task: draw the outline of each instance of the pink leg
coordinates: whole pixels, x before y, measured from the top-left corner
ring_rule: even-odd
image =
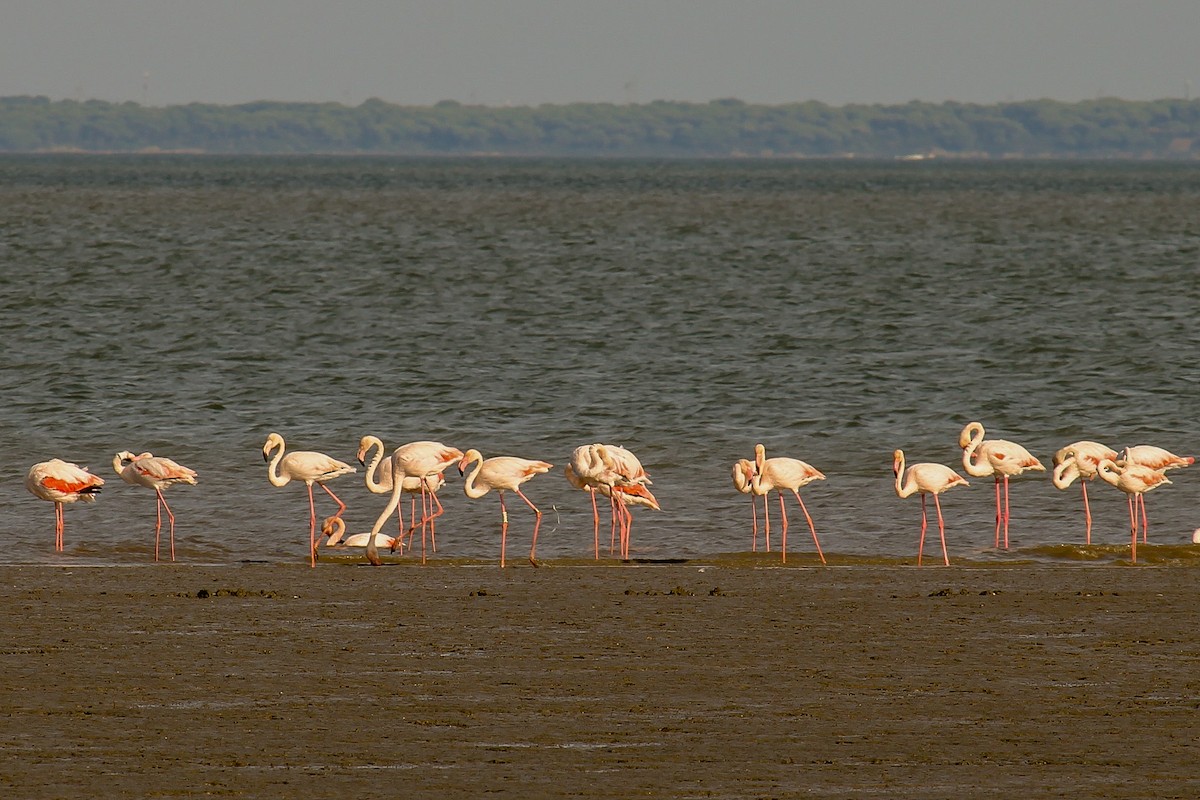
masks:
[[[797,490],[793,490],[809,525],[818,554],[823,564],[827,563],[822,551],[815,531],[815,527],[807,509]]]
[[[340,517],[347,507],[324,483],[318,483],[335,502],[339,507],[334,516],[336,517]],[[311,486],[310,488],[310,494],[311,492]]]
[[[922,564],[923,546],[926,534],[927,526],[926,497],[926,493],[920,493],[921,500],[922,516],[921,532],[919,544],[918,557],[918,566]]]
[[[757,513],[756,500],[754,495],[752,492],[750,495],[752,511],[752,552],[757,552]]]
[[[610,496],[610,509],[612,521],[610,533],[610,558],[615,554],[618,519],[618,502],[615,490]]]
[[[1009,550],[1009,521],[1010,517],[1009,504],[1009,479],[1006,474],[1003,479],[1004,487],[1004,517],[1003,521],[1004,531],[1004,548]]]
[[[161,520],[161,504],[162,497],[160,491],[156,489],[158,496],[156,503],[156,518],[155,541],[155,562],[159,561],[160,540]]]
[[[436,492],[429,491],[430,501],[430,532],[431,546],[434,553],[436,553],[436,519],[440,517],[444,512],[444,508],[437,497]],[[433,510],[436,505],[436,511]]]
[[[1137,523],[1137,519],[1135,507],[1134,495],[1127,495],[1127,502],[1131,524],[1131,562],[1136,564],[1136,549],[1138,537]]]
[[[769,507],[769,498],[767,494],[764,494],[764,552],[770,552],[770,540],[769,536],[770,532]]]
[[[598,526],[599,522],[598,509],[595,496],[597,490],[593,487],[589,487],[588,490],[590,494],[593,509],[594,523],[594,556],[597,561],[599,557],[598,542]]]
[[[940,507],[940,500],[938,495],[934,493],[935,504],[938,518],[941,543],[945,565],[949,567],[949,562],[948,557],[944,533],[944,522]]]
[[[1142,526],[1142,543],[1148,543],[1148,522],[1146,514],[1144,494],[1140,494],[1136,496],[1141,508]]]
[[[1002,522],[1001,502],[1000,481],[1000,477],[997,475],[994,480],[995,484],[995,500],[996,504],[995,527],[995,542],[994,547],[998,549],[1000,546],[1000,534]]]
[[[786,514],[784,498],[782,491],[777,491],[780,507],[780,513],[782,521],[781,540],[781,563],[786,563],[786,538],[788,527],[788,522]]]
[[[531,564],[536,567],[538,565],[535,559],[535,554],[536,542],[542,516],[542,512],[524,495],[518,487],[513,489],[518,495],[535,513],[535,523],[529,559]]]
[[[64,548],[64,530],[65,526],[64,517],[64,504],[55,502],[55,522],[56,526],[55,545],[56,551],[61,552]]]
[[[1085,543],[1090,546],[1090,536],[1092,525],[1092,520],[1088,498],[1086,481],[1081,480],[1085,512],[1086,526],[1086,536]]]
[[[508,525],[508,517],[504,499],[504,495],[503,491],[498,491],[502,513],[501,516],[502,523],[501,528],[501,535],[502,539],[501,546],[501,557],[500,566],[503,570],[505,566],[506,540],[506,536]]]
[[[310,566],[315,568],[316,542],[315,532],[316,528],[315,506],[311,483],[307,483],[308,496],[310,507]]]
[[[166,510],[170,523],[170,536],[171,558],[173,563],[175,560],[175,549],[174,536],[175,518],[160,489],[155,489],[158,496],[158,500],[161,501],[162,508]],[[159,526],[156,526],[156,562],[158,559],[158,529],[161,523],[161,512],[159,515]]]

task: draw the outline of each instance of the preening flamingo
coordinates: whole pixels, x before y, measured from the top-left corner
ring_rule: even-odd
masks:
[[[732,476],[734,488],[740,493],[749,495],[751,500],[752,514],[752,552],[757,552],[757,513],[755,497],[751,481],[754,476],[754,463],[744,458],[739,460],[733,465]],[[764,495],[764,513],[766,513],[767,500]],[[766,546],[769,552],[769,540]]]
[[[915,493],[921,493],[922,522],[917,564],[921,565],[925,537],[927,528],[926,495],[933,494],[937,511],[942,550],[945,564],[949,565],[944,532],[944,522],[940,506],[939,495],[957,485],[969,485],[965,479],[953,470],[941,464],[925,462],[909,465],[906,470],[904,451],[898,449],[893,452],[893,468],[895,476],[895,491],[900,498],[906,498]]]
[[[1021,445],[1003,439],[984,440],[985,430],[980,422],[969,422],[960,433],[959,444],[963,449],[962,464],[968,475],[979,477],[994,476],[996,491],[996,517],[995,546],[1000,547],[1000,531],[1003,526],[1005,550],[1009,547],[1009,477],[1022,474],[1026,470],[1045,472],[1045,467]],[[1003,507],[1001,503],[1001,481],[1003,481]]]
[[[64,550],[64,504],[78,501],[93,502],[105,482],[100,477],[92,474],[84,467],[55,458],[32,466],[28,472],[25,483],[26,489],[38,498],[55,503],[56,534],[55,549],[60,552]]]
[[[126,483],[153,489],[156,495],[155,561],[159,561],[159,552],[162,510],[165,509],[170,521],[170,543],[171,561],[175,560],[174,526],[175,518],[161,490],[180,483],[196,485],[197,473],[193,470],[165,457],[157,457],[147,452],[135,455],[128,451],[121,451],[114,456],[112,464],[115,471]]]
[[[285,454],[285,442],[279,434],[271,432],[262,448],[263,460],[269,462],[268,477],[273,486],[283,487],[293,480],[300,480],[306,484],[310,508],[310,566],[315,567],[316,553],[316,516],[312,488],[314,483],[320,485],[339,506],[334,516],[340,517],[346,506],[324,483],[345,474],[354,473],[356,469],[323,453],[311,451],[296,451]],[[278,451],[272,459],[271,452]]]
[[[1135,464],[1149,467],[1154,470],[1165,471],[1172,469],[1188,467],[1195,462],[1195,458],[1190,456],[1179,456],[1159,447],[1148,445],[1140,445],[1125,448],[1120,458],[1111,457],[1118,465]]]
[[[1138,537],[1137,508],[1141,507],[1141,520],[1144,542],[1148,534],[1148,523],[1145,509],[1144,494],[1160,486],[1172,484],[1163,472],[1138,464],[1127,464],[1122,467],[1110,459],[1102,459],[1098,465],[1097,472],[1100,478],[1126,494],[1131,526],[1131,561],[1136,564],[1136,549]]]
[[[1092,519],[1086,483],[1096,478],[1098,462],[1103,459],[1117,459],[1117,453],[1109,447],[1094,441],[1082,440],[1068,445],[1055,453],[1053,460],[1052,482],[1057,489],[1065,490],[1078,478],[1081,484],[1084,505],[1086,526],[1085,543],[1090,545],[1090,536],[1092,525]]]
[[[499,494],[501,510],[501,568],[505,567],[506,536],[508,524],[508,517],[504,499],[504,490],[513,490],[536,514],[529,560],[534,567],[538,566],[535,557],[536,542],[541,520],[542,513],[521,490],[520,486],[539,474],[547,473],[554,465],[543,461],[507,456],[492,457],[485,460],[478,450],[470,448],[458,463],[459,472],[463,473],[468,465],[475,463],[475,467],[466,478],[464,485],[464,494],[473,499],[481,498],[494,488]]]
[[[375,494],[389,494],[393,486],[393,456],[384,456],[384,445],[380,439],[372,435],[365,435],[360,441],[356,458],[366,468],[365,483],[368,490]],[[402,493],[413,495],[410,510],[412,524],[409,533],[416,528],[415,505],[416,497],[429,495],[431,508],[427,511],[423,503],[422,514],[429,521],[432,547],[436,553],[436,543],[434,521],[445,512],[435,493],[446,483],[444,477],[439,471],[422,477],[410,476],[403,478]],[[397,510],[400,537],[389,537],[388,548],[400,546],[405,533],[402,514],[398,503]],[[378,448],[368,464],[365,457],[373,448]],[[435,504],[436,512],[431,509]]]
[[[788,490],[794,494],[807,520],[819,557],[824,565],[826,561],[820,546],[813,522],[799,493],[798,489],[816,480],[824,480],[826,476],[821,471],[801,460],[783,457],[766,458],[764,445],[756,443],[754,472],[751,478],[751,489],[754,494],[765,496],[772,490],[778,491],[783,525],[781,535],[781,561],[786,564],[786,538],[788,527],[783,491]],[[765,512],[765,537],[769,543],[769,518]]]
[[[637,457],[629,450],[621,446],[598,443],[593,445],[595,457],[601,462],[602,467],[596,479],[608,491],[600,490],[610,498],[615,519],[619,522],[620,536],[620,558],[629,559],[632,514],[627,507],[631,504],[644,506],[660,510],[658,502],[646,487],[653,483]],[[641,498],[634,502],[633,497]]]

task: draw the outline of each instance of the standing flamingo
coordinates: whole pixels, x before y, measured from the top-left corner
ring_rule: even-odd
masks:
[[[1141,507],[1141,520],[1144,542],[1149,531],[1144,502],[1144,494],[1162,485],[1171,485],[1170,481],[1163,472],[1138,464],[1128,464],[1122,467],[1110,459],[1102,459],[1098,466],[1097,472],[1101,479],[1126,493],[1131,525],[1131,561],[1136,564],[1136,549],[1138,537],[1137,508]]]
[[[1086,482],[1093,480],[1100,460],[1105,459],[1115,460],[1118,454],[1109,447],[1094,441],[1082,440],[1068,445],[1055,453],[1053,460],[1052,482],[1059,490],[1065,490],[1078,478],[1081,484],[1084,504],[1086,526],[1085,543],[1089,545],[1092,525],[1092,520]]]
[[[548,472],[553,466],[547,462],[508,456],[491,457],[485,460],[478,450],[470,448],[458,463],[459,472],[463,473],[468,465],[475,463],[475,467],[467,477],[464,486],[465,495],[473,499],[481,498],[494,488],[500,496],[501,516],[501,568],[505,567],[506,536],[508,524],[508,517],[504,499],[504,490],[513,490],[536,514],[529,560],[534,567],[538,566],[535,557],[536,541],[541,520],[542,513],[518,487],[537,475]]]
[[[1140,445],[1125,448],[1121,458],[1111,457],[1120,466],[1127,464],[1136,464],[1149,467],[1159,471],[1188,467],[1195,462],[1195,458],[1190,456],[1178,456],[1162,448],[1150,445]]]
[[[941,464],[925,462],[910,465],[906,472],[904,452],[898,448],[893,454],[894,459],[893,466],[895,477],[895,491],[900,498],[906,498],[915,493],[920,493],[922,508],[922,522],[917,564],[921,565],[923,549],[927,526],[926,501],[926,494],[933,494],[937,511],[942,549],[945,565],[949,565],[944,533],[944,522],[940,507],[939,495],[952,487],[959,485],[969,485],[965,479],[953,470]]]
[[[658,501],[645,487],[653,483],[637,457],[629,450],[621,446],[598,443],[593,445],[595,457],[601,462],[602,466],[596,480],[608,491],[601,491],[610,498],[615,523],[619,521],[620,537],[620,557],[625,560],[629,559],[632,515],[628,508],[628,504],[643,505],[661,511]],[[632,501],[631,497],[639,497],[639,501]]]
[[[755,495],[752,490],[752,481],[755,469],[753,462],[743,458],[738,460],[734,465],[732,471],[732,476],[734,487],[739,493],[750,495],[752,511],[752,552],[757,552],[757,512]],[[764,513],[766,513],[767,500],[764,495]]]
[[[100,477],[92,474],[84,467],[55,458],[32,466],[28,472],[25,483],[26,489],[38,498],[55,503],[56,534],[55,549],[60,553],[64,548],[64,504],[78,501],[93,502],[105,482]]]
[[[156,457],[149,453],[135,455],[128,451],[121,451],[115,455],[112,462],[114,470],[127,483],[153,489],[156,493],[155,561],[159,561],[159,552],[162,510],[165,509],[170,521],[170,542],[171,560],[175,561],[174,527],[175,518],[161,491],[178,483],[196,485],[197,472],[166,457]]]
[[[462,457],[462,451],[435,441],[417,441],[401,445],[392,454],[393,481],[399,480],[401,492],[409,478],[421,481],[418,490],[421,494],[422,519],[420,524],[422,532],[422,564],[426,563],[425,540],[426,524],[430,524],[432,533],[432,520],[441,514],[441,506],[434,497],[434,502],[428,502],[430,487],[444,480],[442,473]],[[390,549],[395,550],[400,546],[400,536]],[[436,514],[431,510],[435,502],[439,508]],[[410,530],[414,529],[416,523],[410,523]]]
[[[973,477],[994,476],[996,491],[996,518],[995,547],[1000,547],[1000,531],[1003,526],[1005,550],[1009,547],[1009,476],[1022,474],[1026,470],[1045,471],[1045,467],[1021,445],[1003,439],[984,440],[985,430],[980,422],[971,422],[964,427],[960,435],[959,444],[963,449],[962,463],[966,472]],[[1001,504],[1001,480],[1003,480],[1003,508]]]
[[[609,499],[612,515],[612,534],[614,543],[620,514],[621,524],[631,523],[632,515],[627,509],[627,505],[638,505],[659,510],[660,506],[653,494],[640,483],[619,483],[617,478],[607,474],[607,468],[595,453],[596,445],[587,445],[576,448],[564,470],[566,479],[574,488],[589,492],[592,500],[594,528],[594,558],[599,559],[598,536],[599,515],[595,497],[597,492]]]
[[[783,491],[788,490],[794,494],[808,522],[821,563],[826,563],[812,520],[798,491],[802,487],[815,480],[825,480],[825,475],[814,467],[798,459],[779,457],[767,459],[763,444],[755,444],[755,468],[751,481],[752,493],[764,496],[764,507],[766,507],[766,496],[772,489],[778,492],[783,525],[781,535],[781,562],[786,564],[786,537],[788,526]],[[765,536],[769,543],[769,519],[765,515]]]
[[[393,486],[392,456],[384,456],[384,445],[380,439],[372,435],[367,435],[361,438],[356,458],[366,468],[365,483],[368,490],[374,494],[389,494]],[[415,506],[417,494],[423,496],[422,489],[430,496],[432,505],[436,505],[436,512],[426,510],[423,503],[422,512],[429,520],[432,548],[436,553],[436,540],[434,532],[434,520],[443,514],[444,510],[435,493],[446,483],[444,477],[439,471],[422,477],[410,476],[403,477],[402,492],[413,496],[410,517],[413,521],[409,534],[416,528]],[[389,540],[388,546],[401,546],[404,530],[402,514],[398,504],[397,511],[401,536]],[[368,465],[365,459],[367,453],[373,448],[378,449]]]
[[[334,516],[340,517],[346,506],[324,483],[345,474],[354,473],[356,469],[323,453],[311,451],[296,451],[285,454],[285,442],[279,434],[271,432],[262,448],[263,460],[269,462],[268,478],[272,485],[279,487],[285,486],[292,480],[300,480],[306,484],[310,508],[310,566],[315,567],[316,553],[316,516],[312,488],[314,482],[320,485],[339,506]],[[271,452],[278,451],[272,459]]]

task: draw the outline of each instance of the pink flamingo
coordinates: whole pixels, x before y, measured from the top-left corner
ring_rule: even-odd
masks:
[[[362,436],[356,458],[366,468],[365,485],[372,494],[387,494],[391,492],[393,484],[392,456],[384,456],[384,445],[380,439],[372,435]],[[423,506],[423,515],[428,517],[432,550],[436,552],[434,521],[445,512],[435,493],[445,484],[445,478],[439,471],[422,477],[408,476],[403,478],[402,493],[413,495],[410,517],[413,521],[409,534],[415,530],[416,524],[415,508],[416,496],[423,495],[422,487],[431,499],[431,505],[436,505],[436,512]],[[404,531],[402,514],[398,504],[397,511],[401,536],[389,539],[388,546],[401,547]],[[373,448],[378,449],[368,465],[365,459],[367,453]],[[337,539],[327,544],[336,544]]]
[[[588,445],[576,449],[569,464],[563,469],[567,480],[574,488],[590,492],[592,501],[594,525],[594,558],[599,559],[598,540],[598,526],[599,522],[598,509],[594,496],[597,492],[609,499],[612,513],[612,528],[614,540],[617,527],[619,513],[622,524],[632,519],[632,514],[628,512],[627,505],[637,505],[659,510],[660,506],[653,494],[640,483],[626,484],[610,484],[601,482],[600,478],[604,473],[603,465],[597,473],[584,472],[589,476],[583,478],[576,469],[575,460],[580,451],[589,450],[596,445]]]
[[[746,459],[740,459],[733,465],[732,476],[734,487],[739,493],[750,495],[752,511],[752,552],[757,552],[757,512],[755,496],[752,490],[752,481],[755,469],[754,463]],[[764,495],[764,513],[766,513],[767,500]]]
[[[920,493],[922,508],[922,522],[917,564],[921,565],[925,537],[927,528],[926,495],[933,494],[937,511],[942,549],[945,565],[949,565],[944,532],[944,522],[940,506],[939,495],[957,485],[969,485],[965,479],[953,470],[941,464],[925,462],[911,465],[906,469],[904,452],[898,448],[893,454],[894,459],[895,489],[899,498],[906,498],[915,493]]]
[[[159,560],[161,522],[162,511],[165,509],[170,521],[170,542],[171,560],[175,562],[175,549],[174,536],[175,518],[161,490],[180,483],[196,485],[197,472],[166,457],[156,457],[147,452],[135,455],[128,451],[122,451],[113,456],[113,468],[126,483],[153,489],[156,493],[155,561]]]
[[[1102,459],[1098,466],[1097,473],[1101,479],[1126,493],[1131,525],[1131,561],[1136,564],[1136,549],[1138,537],[1137,507],[1141,507],[1141,520],[1144,542],[1148,533],[1148,523],[1145,509],[1144,494],[1162,485],[1171,485],[1170,481],[1163,472],[1138,464],[1128,464],[1122,467],[1110,459]]]
[[[1045,472],[1045,467],[1021,445],[1003,439],[984,440],[985,430],[980,422],[971,422],[964,427],[960,435],[959,444],[963,449],[962,463],[966,472],[973,477],[994,476],[996,489],[996,521],[995,546],[1000,547],[1000,530],[1003,525],[1005,550],[1009,547],[1009,477],[1022,474],[1026,470]],[[1003,508],[1001,504],[1000,492],[1001,480],[1003,480]]]
[[[323,453],[311,451],[296,451],[285,454],[285,442],[279,434],[271,432],[262,448],[263,460],[269,462],[268,478],[273,486],[283,487],[293,480],[300,480],[306,484],[310,508],[310,566],[315,567],[316,553],[316,518],[312,487],[317,482],[339,506],[334,516],[340,517],[346,506],[325,484],[325,482],[356,471],[356,469]],[[278,451],[272,459],[271,452]]]
[[[536,514],[529,560],[534,567],[538,566],[535,557],[536,541],[541,521],[542,513],[521,490],[520,486],[537,475],[547,473],[554,465],[547,462],[508,456],[491,457],[485,460],[478,450],[470,448],[457,464],[461,475],[472,462],[476,465],[464,482],[464,492],[469,498],[476,499],[483,497],[492,489],[497,490],[500,499],[501,513],[501,568],[505,567],[506,536],[508,525],[508,517],[504,499],[504,490],[513,490]]]
[[[444,479],[443,472],[463,456],[462,450],[434,441],[417,441],[401,445],[392,453],[392,465],[393,481],[399,483],[398,489],[403,492],[405,483],[411,478],[420,482],[418,490],[421,494],[422,518],[420,525],[422,532],[422,564],[426,563],[425,538],[426,525],[441,514],[441,505],[437,502],[438,510],[436,514],[432,512],[433,502],[429,502],[427,496],[431,487]],[[402,539],[398,536],[391,549],[398,550]],[[410,523],[410,531],[415,529],[416,523]]]
[[[826,476],[816,468],[798,459],[779,457],[766,459],[765,448],[762,444],[755,444],[755,468],[751,480],[751,491],[756,495],[764,495],[764,508],[766,508],[766,496],[772,489],[778,492],[783,525],[781,535],[781,562],[786,563],[786,537],[788,526],[783,493],[786,489],[794,494],[807,520],[820,559],[824,565],[826,561],[820,546],[813,522],[799,493],[798,489],[816,480],[824,480]],[[765,533],[769,549],[769,518],[764,511]]]
[[[346,525],[341,517],[333,516],[325,519],[322,524],[321,535],[329,537],[324,546],[331,547],[339,546],[347,548],[367,547],[369,533],[362,533],[345,536]],[[375,536],[375,546],[391,547],[395,538],[378,532]]]
[[[55,458],[32,466],[28,472],[25,483],[26,489],[38,498],[55,503],[56,534],[55,549],[60,553],[64,548],[64,504],[78,501],[93,502],[105,482],[100,477],[92,474],[84,467]]]
[[[1117,453],[1110,448],[1098,442],[1083,440],[1068,445],[1055,453],[1053,460],[1052,482],[1057,489],[1065,490],[1078,478],[1081,484],[1084,504],[1086,526],[1085,543],[1090,545],[1091,539],[1092,518],[1087,490],[1087,482],[1095,479],[1100,459],[1117,459]]]
[[[619,523],[621,544],[620,557],[625,560],[629,560],[632,514],[628,508],[628,504],[641,505],[661,511],[657,501],[646,487],[653,483],[637,457],[625,447],[598,443],[593,445],[595,456],[603,465],[597,479],[608,491],[601,491],[609,497],[613,508],[614,517]],[[639,501],[631,501],[632,497],[640,497]]]
[[[1161,472],[1190,466],[1195,462],[1195,458],[1190,456],[1178,456],[1162,448],[1150,445],[1140,445],[1125,448],[1120,459],[1114,459],[1120,468],[1131,464],[1145,466]],[[1145,509],[1145,500],[1142,496],[1141,502],[1143,513]],[[1143,529],[1143,542],[1146,542],[1146,531]]]

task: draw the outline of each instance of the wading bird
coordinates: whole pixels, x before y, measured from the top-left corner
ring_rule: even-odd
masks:
[[[392,456],[384,456],[384,445],[380,439],[372,435],[366,435],[360,441],[356,459],[366,468],[365,485],[372,494],[389,494],[393,486]],[[439,471],[422,477],[404,477],[402,485],[402,493],[411,494],[410,517],[412,524],[408,531],[409,535],[416,529],[415,505],[417,496],[430,497],[430,509],[426,509],[423,502],[422,513],[429,523],[431,548],[436,552],[436,541],[434,521],[445,512],[435,493],[446,483],[444,477]],[[405,533],[402,514],[398,503],[399,537],[389,537],[388,547],[400,547]],[[372,448],[378,449],[368,464],[365,458]]]
[[[1138,509],[1140,505],[1143,541],[1146,541],[1148,534],[1148,523],[1145,509],[1144,494],[1160,486],[1172,484],[1164,473],[1143,465],[1129,464],[1122,467],[1110,459],[1104,459],[1099,463],[1097,472],[1100,478],[1126,494],[1130,517],[1131,531],[1131,561],[1136,564],[1136,550],[1138,538]]]
[[[126,483],[153,489],[156,493],[155,561],[159,560],[161,521],[162,512],[165,508],[170,524],[170,546],[171,560],[175,561],[175,542],[174,537],[175,517],[163,495],[162,490],[179,483],[196,485],[197,473],[193,470],[165,457],[157,457],[148,452],[135,455],[128,451],[121,451],[114,456],[112,464],[115,471]]]
[[[1086,528],[1085,543],[1089,545],[1092,525],[1092,519],[1086,483],[1096,478],[1098,463],[1104,459],[1117,459],[1117,453],[1109,447],[1094,441],[1082,440],[1068,445],[1054,453],[1053,464],[1052,481],[1055,487],[1061,490],[1067,489],[1076,479],[1080,479],[1084,504]]]
[[[93,502],[104,483],[103,479],[90,473],[86,468],[56,458],[32,465],[25,482],[26,489],[39,498],[54,503],[56,524],[55,550],[61,552],[64,548],[64,504],[78,501]]]
[[[926,495],[933,495],[937,512],[944,562],[948,567],[949,563],[944,534],[944,522],[940,506],[939,495],[957,485],[969,485],[965,479],[953,470],[941,464],[925,462],[914,464],[906,469],[904,452],[898,448],[893,454],[893,468],[895,476],[895,491],[900,498],[906,498],[915,493],[921,493],[922,518],[921,533],[918,554],[918,566],[921,565],[924,542],[927,528]]]
[[[495,488],[499,494],[501,511],[501,552],[500,567],[505,567],[506,536],[508,525],[508,517],[503,493],[507,490],[514,491],[536,514],[529,560],[533,566],[538,566],[535,557],[536,541],[542,517],[542,513],[521,490],[520,486],[539,474],[547,473],[554,465],[543,461],[507,456],[492,457],[485,460],[478,450],[470,448],[457,464],[461,475],[470,464],[475,463],[475,468],[465,477],[464,492],[469,498],[479,499]]]
[[[799,489],[815,480],[824,480],[826,476],[820,470],[801,460],[784,457],[766,458],[764,445],[756,443],[754,471],[750,481],[753,494],[765,496],[772,490],[778,491],[782,521],[781,544],[781,562],[786,563],[786,553],[788,522],[785,508],[784,491],[791,491],[796,498],[807,520],[820,559],[824,565],[826,560],[821,549],[812,519],[799,493]],[[765,539],[769,542],[769,518],[765,511]]]
[[[964,427],[960,435],[959,444],[963,449],[962,463],[966,472],[973,477],[995,477],[996,513],[995,546],[1000,547],[1000,532],[1003,527],[1005,549],[1009,548],[1009,477],[1022,474],[1026,470],[1045,471],[1045,467],[1021,445],[1003,439],[984,440],[985,430],[980,422],[971,422]],[[1001,505],[1001,480],[1003,484],[1003,505]]]
[[[320,485],[338,505],[338,510],[333,516],[340,517],[346,506],[325,484],[325,482],[356,471],[356,469],[323,453],[311,451],[296,451],[285,454],[285,442],[279,434],[271,432],[262,448],[263,460],[268,462],[268,478],[273,486],[283,487],[293,480],[303,481],[306,485],[310,508],[310,566],[315,567],[316,553],[316,515],[312,489],[314,483]],[[272,459],[271,452],[278,451]]]

